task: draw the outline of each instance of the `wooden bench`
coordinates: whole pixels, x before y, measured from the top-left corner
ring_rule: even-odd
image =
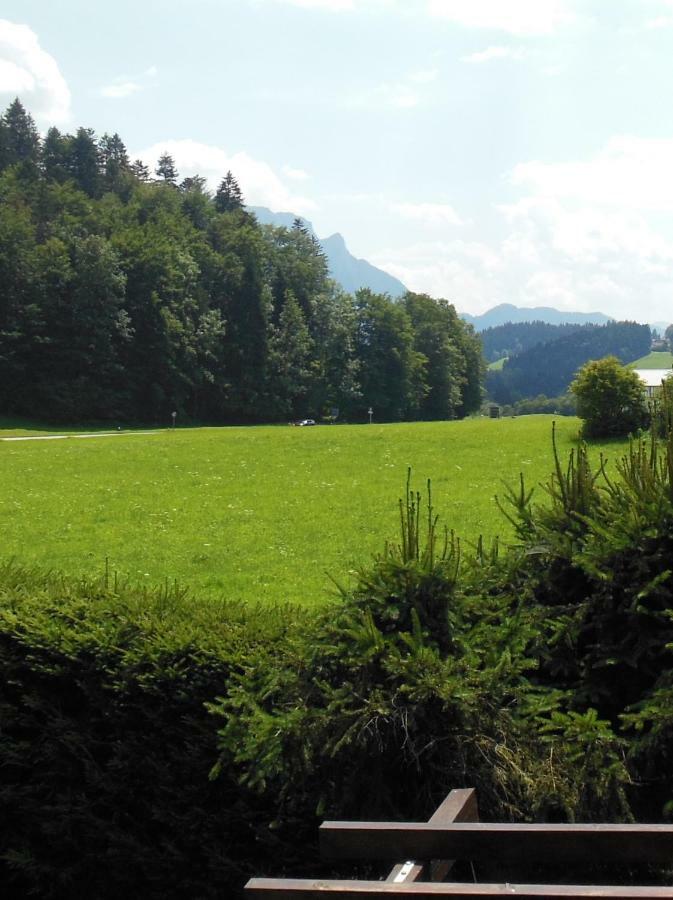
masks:
[[[324,822],[320,829],[320,849],[324,858],[336,860],[407,860],[395,865],[384,881],[251,878],[246,887],[247,896],[252,900],[381,900],[385,898],[488,898],[504,897],[531,898],[613,898],[620,900],[635,898],[673,898],[673,887],[446,882],[456,859],[506,864],[550,860],[556,864],[591,862],[673,864],[673,826],[645,824],[632,825],[588,824],[496,824],[479,822],[476,794],[473,789],[452,790],[427,823],[367,822]]]

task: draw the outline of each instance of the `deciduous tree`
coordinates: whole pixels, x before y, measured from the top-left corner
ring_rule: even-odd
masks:
[[[580,369],[571,385],[571,390],[577,398],[577,414],[583,421],[583,434],[588,437],[604,437],[624,435],[636,432],[647,424],[647,415],[643,384],[636,373],[622,366],[616,357],[611,356],[588,362]]]

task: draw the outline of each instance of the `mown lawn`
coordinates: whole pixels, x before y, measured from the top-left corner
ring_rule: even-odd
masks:
[[[412,466],[414,486],[421,490],[431,477],[436,511],[465,540],[511,534],[493,499],[505,480],[515,481],[522,470],[531,485],[547,477],[552,468],[551,416],[531,416],[512,419],[361,426],[211,428],[52,441],[1,442],[0,556],[58,569],[70,574],[103,574],[106,560],[123,577],[153,585],[168,578],[190,586],[194,595],[246,600],[320,602],[332,588],[329,575],[344,583],[355,566],[365,562],[389,540],[398,538],[398,498],[403,492],[408,466]],[[576,440],[579,423],[575,418],[558,418],[558,443],[564,457]],[[621,455],[622,444],[613,444],[606,450],[611,458]]]

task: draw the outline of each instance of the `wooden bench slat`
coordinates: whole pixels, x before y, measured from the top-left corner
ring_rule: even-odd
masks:
[[[446,824],[383,822],[324,822],[320,828],[320,845],[322,855],[330,859],[360,859],[383,860],[416,859],[486,859],[498,861],[529,861],[533,859],[550,859],[556,862],[577,861],[634,862],[673,863],[673,826],[650,824],[628,825],[590,825],[471,823]]]
[[[328,900],[371,900],[375,898],[399,900],[435,900],[442,897],[463,899],[513,897],[519,900],[530,900],[572,898],[576,900],[594,900],[602,898],[613,900],[657,900],[661,898],[673,898],[673,887],[562,885],[486,884],[418,882],[406,884],[394,884],[376,881],[277,879],[253,878],[246,884],[246,891],[251,900]]]

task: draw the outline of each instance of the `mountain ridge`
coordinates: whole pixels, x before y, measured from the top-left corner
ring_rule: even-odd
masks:
[[[558,310],[552,307],[520,307],[507,303],[503,303],[495,306],[480,315],[474,316],[468,313],[459,313],[460,317],[474,327],[476,332],[480,332],[486,329],[509,323],[519,323],[539,321],[549,324],[606,324],[614,319],[601,312],[575,312]]]
[[[260,223],[291,228],[296,219],[300,219],[304,227],[308,229],[321,244],[329,265],[330,276],[342,286],[345,291],[353,293],[361,288],[368,288],[377,293],[386,293],[395,298],[403,296],[407,291],[406,286],[393,276],[363,259],[357,258],[348,250],[344,237],[338,232],[323,238],[318,237],[312,223],[303,217],[287,212],[274,212],[266,207],[248,206],[248,211],[254,214]]]

